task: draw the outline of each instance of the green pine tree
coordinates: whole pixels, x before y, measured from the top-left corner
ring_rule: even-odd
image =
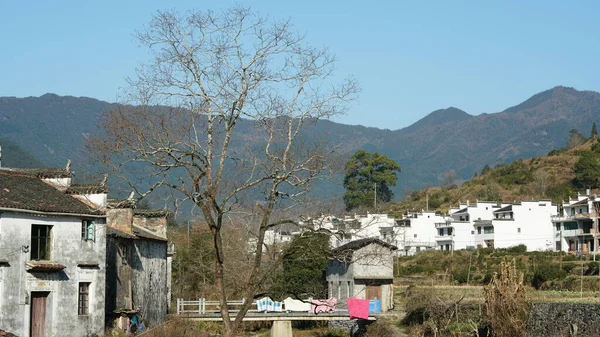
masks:
[[[597,136],[598,135],[597,128],[595,122],[594,122],[592,126],[591,135],[593,137]]]

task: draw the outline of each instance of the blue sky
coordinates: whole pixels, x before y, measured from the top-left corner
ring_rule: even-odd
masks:
[[[359,99],[348,114],[336,120],[346,124],[359,124],[381,128],[398,129],[409,125],[436,109],[454,106],[473,114],[497,112],[519,103],[534,94],[558,85],[570,86],[580,90],[600,90],[600,46],[598,42],[600,2],[594,1],[322,1],[150,1],[18,1],[0,0],[0,96],[37,96],[50,92],[62,95],[86,96],[114,102],[125,79],[146,56],[132,36],[136,29],[141,29],[158,9],[177,9],[182,11],[192,8],[220,10],[239,2],[277,19],[291,18],[297,30],[305,33],[312,44],[328,46],[338,59],[336,71],[341,77],[350,74],[359,81],[363,90]]]

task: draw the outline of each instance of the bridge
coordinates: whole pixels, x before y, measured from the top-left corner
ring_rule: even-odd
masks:
[[[348,321],[352,320],[347,309],[343,309],[335,308],[331,311],[318,313],[293,311],[286,311],[285,307],[281,307],[281,311],[273,311],[269,312],[256,310],[256,301],[253,301],[250,308],[242,320],[247,321],[272,321],[273,325],[271,331],[271,336],[292,337],[291,321]],[[183,319],[197,321],[223,321],[219,309],[220,305],[220,301],[212,301],[201,298],[196,300],[189,300],[177,299],[177,312],[176,316]],[[226,302],[229,308],[230,317],[234,320],[239,310],[235,308],[245,304],[245,299],[240,300],[231,300]],[[368,320],[374,322],[377,318],[370,312]]]

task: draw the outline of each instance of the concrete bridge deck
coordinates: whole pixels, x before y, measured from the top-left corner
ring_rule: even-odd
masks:
[[[341,310],[332,312],[315,314],[302,312],[269,312],[265,313],[261,312],[248,312],[243,319],[245,321],[334,321],[332,320],[339,321],[351,320],[347,310]],[[172,315],[175,317],[188,320],[201,321],[222,321],[220,313],[187,313]],[[233,321],[237,313],[230,311],[230,316]],[[371,314],[367,320],[377,320],[376,316],[371,316]]]

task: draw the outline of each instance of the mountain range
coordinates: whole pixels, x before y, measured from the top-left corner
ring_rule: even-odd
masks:
[[[593,122],[600,121],[600,93],[559,86],[537,94],[525,101],[500,112],[473,115],[454,107],[436,110],[410,126],[397,130],[385,130],[369,127],[347,125],[325,120],[318,120],[309,132],[326,133],[328,141],[335,145],[341,145],[342,155],[349,157],[354,150],[361,149],[383,153],[398,162],[402,168],[395,191],[397,196],[402,196],[407,190],[420,188],[427,185],[437,185],[445,172],[454,171],[459,178],[467,179],[484,166],[510,162],[518,158],[527,158],[546,154],[551,150],[564,146],[573,128],[587,135]],[[3,147],[3,166],[65,166],[67,159],[73,160],[76,168],[84,172],[94,165],[85,161],[84,144],[86,138],[97,130],[96,126],[102,113],[115,107],[115,104],[85,97],[59,96],[52,93],[37,97],[0,97],[0,143]],[[342,193],[341,178],[339,174],[334,181],[320,187]]]

